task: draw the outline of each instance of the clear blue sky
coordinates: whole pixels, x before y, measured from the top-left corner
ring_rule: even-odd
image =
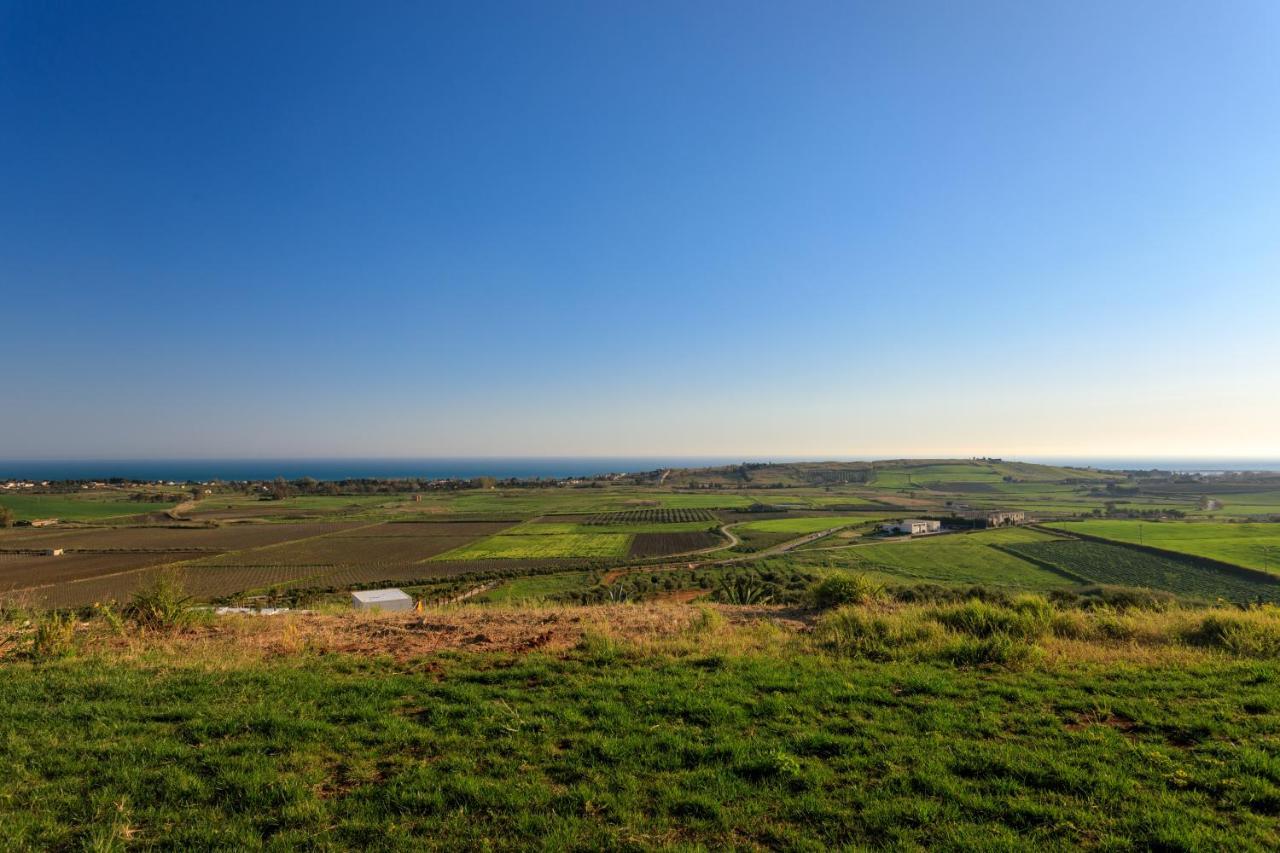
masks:
[[[0,3],[0,456],[771,454],[1280,454],[1280,3],[1257,2],[512,3],[6,3]]]

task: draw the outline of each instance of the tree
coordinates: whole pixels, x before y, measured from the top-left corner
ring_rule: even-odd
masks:
[[[14,513],[9,507],[0,506],[0,527],[5,528],[12,527],[14,522]]]
[[[283,477],[277,477],[272,484],[271,491],[272,497],[277,500],[286,499],[289,495],[289,486]]]

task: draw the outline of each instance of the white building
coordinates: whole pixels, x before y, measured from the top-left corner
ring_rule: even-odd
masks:
[[[900,521],[888,523],[880,526],[885,532],[910,535],[920,535],[940,532],[941,522],[937,520],[905,519]]]
[[[360,591],[352,593],[352,607],[358,610],[409,611],[414,609],[414,602],[412,598],[401,590],[396,588]]]

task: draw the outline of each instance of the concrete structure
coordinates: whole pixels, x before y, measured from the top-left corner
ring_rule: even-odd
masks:
[[[900,521],[887,523],[880,526],[885,532],[912,535],[920,535],[940,532],[941,528],[941,522],[936,520],[912,519],[905,519]]]
[[[980,511],[966,514],[963,516],[973,522],[973,526],[979,528],[990,528],[1022,525],[1026,522],[1026,514],[1022,511]]]
[[[384,611],[411,611],[414,607],[414,600],[400,589],[394,588],[360,591],[352,593],[352,605],[355,610],[367,610],[378,609]]]

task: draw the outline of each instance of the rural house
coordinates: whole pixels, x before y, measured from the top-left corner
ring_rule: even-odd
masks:
[[[906,519],[881,525],[881,530],[891,533],[911,535],[920,535],[939,532],[941,528],[941,522],[936,520],[916,519]]]

